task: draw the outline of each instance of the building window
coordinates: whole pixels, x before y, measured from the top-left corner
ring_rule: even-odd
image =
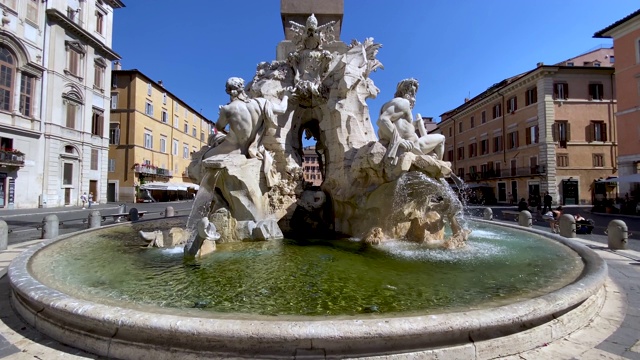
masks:
[[[91,154],[90,169],[93,170],[98,170],[99,158],[99,153],[97,149],[93,149],[91,150]]]
[[[461,133],[463,132],[463,122],[461,119],[460,122],[458,124],[458,132]]]
[[[167,102],[167,94],[165,93],[163,93],[163,104],[165,104],[166,106]]]
[[[195,137],[197,136],[197,130],[195,126],[193,126],[192,129],[192,136]]]
[[[602,100],[603,98],[603,84],[589,84],[589,95],[591,100]]]
[[[104,29],[104,15],[101,11],[97,10],[95,13],[96,28],[96,32],[100,34],[105,34],[103,33]]]
[[[515,131],[508,133],[507,140],[508,138],[508,149],[514,149],[518,147],[519,146],[518,141],[518,131]]]
[[[503,151],[503,138],[500,134],[499,136],[495,136],[493,139],[494,147],[494,153],[498,152]]]
[[[460,179],[464,178],[464,168],[458,168],[457,174]]]
[[[153,104],[147,101],[145,104],[145,114],[149,116],[153,117],[154,112],[153,105]]]
[[[484,139],[480,141],[481,147],[481,155],[484,155],[489,154],[489,144],[488,139]]]
[[[160,152],[162,153],[166,153],[166,144],[167,140],[166,136],[161,135],[160,142]]]
[[[556,159],[556,163],[557,167],[568,167],[569,165],[569,159],[568,154],[557,154]]]
[[[17,0],[0,0],[0,3],[5,5],[7,7],[13,10],[17,10],[16,8]]]
[[[10,53],[8,49],[4,47],[0,47],[0,110],[11,111],[13,81],[15,70],[15,63],[14,56]]]
[[[469,158],[476,157],[477,155],[477,143],[474,142],[474,143],[468,145],[468,150]]]
[[[32,112],[33,104],[32,102],[35,78],[23,72],[21,75],[21,81],[19,112],[28,117],[32,116]]]
[[[568,121],[564,120],[560,120],[555,122],[552,129],[554,142],[557,142],[560,148],[566,148],[569,140],[570,142],[570,125]]]
[[[147,95],[150,96],[152,95],[152,85],[153,84],[149,83],[147,85]]]
[[[535,126],[528,127],[526,130],[526,145],[536,144],[539,143],[539,136],[538,125],[533,125]]]
[[[183,144],[183,157],[184,159],[188,159],[189,157],[189,148],[188,144],[184,143]]]
[[[475,121],[474,116],[471,116],[470,119],[470,128],[474,128],[475,126]]]
[[[101,137],[103,136],[104,118],[103,112],[99,110],[95,109],[93,109],[92,118],[92,124],[91,131],[92,135],[100,136]]]
[[[615,62],[615,57],[614,55],[610,55],[609,58],[611,64],[614,64]]]
[[[188,123],[185,122],[184,125],[184,133],[187,134],[189,133],[188,128]]]
[[[173,139],[172,154],[172,155],[176,156],[178,155],[179,141],[175,139]]]
[[[454,160],[454,150],[452,149],[447,151],[447,160],[445,161],[450,161],[450,162]]]
[[[481,116],[481,124],[487,123],[486,122],[486,111],[482,111]]]
[[[537,103],[537,87],[533,87],[535,88],[528,89],[526,92],[525,102],[525,106],[531,105],[532,104]]]
[[[464,158],[464,148],[465,147],[461,146],[457,148],[457,160],[463,160]]]
[[[28,0],[27,2],[27,6],[26,19],[36,25],[38,25],[38,11],[39,7],[38,4],[39,0]]]
[[[120,141],[120,124],[116,123],[110,123],[109,136],[109,144],[112,145],[119,145]]]
[[[111,109],[116,109],[118,105],[118,101],[119,97],[118,93],[112,93],[111,96]]]
[[[80,105],[70,101],[67,101],[66,106],[66,127],[70,128],[75,129],[76,125],[76,119],[79,106]]]
[[[144,134],[144,147],[148,149],[152,149],[153,147],[153,137],[151,132],[147,130]]]
[[[607,140],[606,124],[602,121],[591,121],[590,125],[590,141],[606,142]]]
[[[495,119],[502,116],[502,111],[501,104],[497,104],[493,106],[493,119]]]
[[[510,113],[514,113],[517,109],[517,97],[515,96],[513,97],[508,99],[507,102],[507,112]]]
[[[567,66],[574,66],[574,62],[567,62]]]
[[[168,115],[167,111],[163,109],[161,113],[161,120],[163,123],[167,123],[168,121]]]
[[[604,154],[593,154],[593,167],[604,167]]]
[[[67,41],[66,44],[67,62],[67,66],[66,73],[73,75],[77,77],[82,77],[82,59],[86,51],[80,43],[76,41]]]
[[[536,174],[540,173],[538,166],[538,158],[535,156],[532,157],[531,156],[529,160],[530,164],[530,174]]]
[[[453,136],[452,135],[453,127],[450,127],[449,130],[449,137]]]
[[[569,99],[568,98],[568,84],[566,83],[554,83],[554,93],[553,95],[554,99],[563,100]]]
[[[178,115],[174,115],[174,120],[173,125],[175,129],[176,127],[176,130],[179,126],[179,117]]]
[[[494,172],[495,176],[500,177],[501,177],[501,163],[497,161],[495,162],[494,163]]]
[[[116,163],[115,159],[108,159],[108,172],[115,172]]]
[[[201,131],[200,136],[200,141],[204,142],[205,140],[205,135],[204,131]]]
[[[104,87],[104,79],[106,67],[106,62],[102,59],[98,58],[94,63],[94,88],[97,89],[102,90]]]
[[[72,185],[73,183],[73,164],[69,163],[64,163],[63,166],[63,185]]]

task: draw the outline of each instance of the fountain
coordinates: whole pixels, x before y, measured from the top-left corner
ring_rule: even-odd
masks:
[[[26,321],[53,338],[100,355],[117,358],[341,358],[398,354],[444,358],[488,358],[512,354],[555,340],[586,324],[602,305],[606,265],[591,251],[556,235],[553,242],[539,233],[499,227],[477,220],[472,234],[462,222],[462,205],[446,181],[451,175],[450,163],[443,161],[444,136],[426,133],[419,114],[415,122],[412,111],[419,84],[414,78],[399,81],[394,98],[383,105],[377,120],[379,139],[375,134],[366,101],[379,93],[369,76],[383,65],[375,58],[380,46],[371,39],[346,44],[335,41],[333,23],[320,25],[312,14],[303,25],[291,22],[295,47],[286,60],[260,63],[250,84],[234,76],[225,83],[230,103],[220,107],[219,133],[210,137],[208,145],[195,154],[188,173],[201,184],[190,217],[113,226],[62,237],[25,251],[9,267],[15,309]],[[324,181],[319,189],[306,185],[302,175],[302,135],[315,137]]]

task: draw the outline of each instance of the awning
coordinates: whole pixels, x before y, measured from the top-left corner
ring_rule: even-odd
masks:
[[[190,188],[195,190],[199,190],[199,185],[190,183],[186,183],[180,182],[181,183],[173,182],[149,182],[151,183],[146,183],[140,186],[140,189],[145,190],[154,190],[177,191],[186,191]]]
[[[605,182],[610,183],[614,182],[621,183],[640,183],[640,173],[630,175],[617,177],[618,178],[612,178],[600,181],[601,182]]]

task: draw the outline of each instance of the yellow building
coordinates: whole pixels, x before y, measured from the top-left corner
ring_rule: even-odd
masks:
[[[187,175],[187,167],[191,160],[191,153],[200,149],[205,144],[213,128],[213,123],[164,87],[161,81],[155,82],[138,70],[119,70],[117,64],[112,74],[111,97],[111,111],[109,133],[109,145],[107,201],[135,202],[136,197],[146,199],[150,193],[157,201],[167,201],[188,198],[197,187]],[[140,191],[146,188],[157,189],[152,192]]]

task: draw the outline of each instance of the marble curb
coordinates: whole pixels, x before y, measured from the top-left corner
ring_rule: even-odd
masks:
[[[538,230],[480,220],[473,220],[539,234],[563,243],[581,256],[585,264],[584,271],[575,282],[554,292],[532,299],[491,309],[418,316],[332,318],[283,320],[210,318],[203,318],[147,312],[91,302],[74,298],[42,284],[29,274],[29,260],[38,251],[50,244],[79,234],[66,235],[31,247],[14,259],[9,268],[13,307],[23,319],[41,332],[63,343],[103,356],[124,359],[188,359],[241,357],[248,358],[328,358],[397,356],[436,356],[440,358],[487,359],[514,354],[550,343],[586,325],[602,308],[604,293],[603,285],[607,275],[606,263],[592,250],[578,242]],[[112,226],[130,226],[130,224],[117,224]]]

